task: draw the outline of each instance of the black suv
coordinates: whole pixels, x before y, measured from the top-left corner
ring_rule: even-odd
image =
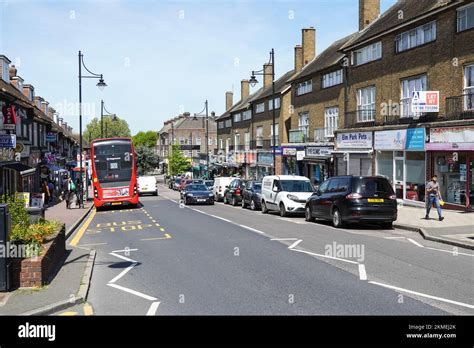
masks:
[[[345,222],[371,222],[380,223],[385,228],[391,228],[393,223],[397,218],[397,203],[396,196],[390,183],[385,177],[378,176],[370,177],[342,176],[338,176],[330,178],[322,183],[313,195],[308,199],[305,209],[305,215],[306,221],[312,221],[316,218],[332,220],[334,227],[342,227]]]
[[[228,204],[229,203],[235,206],[239,204],[241,201],[242,197],[241,195],[243,190],[245,186],[245,181],[241,179],[237,178],[237,179],[232,180],[228,187],[226,189],[224,193],[224,204]]]
[[[262,181],[252,181],[247,182],[241,194],[242,198],[241,202],[242,204],[242,208],[246,208],[248,205],[253,210],[261,210],[261,193]]]

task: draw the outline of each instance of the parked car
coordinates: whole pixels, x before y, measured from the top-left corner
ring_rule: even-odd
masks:
[[[196,203],[210,204],[213,205],[214,203],[214,196],[212,192],[210,192],[204,184],[195,184],[193,183],[188,185],[184,188],[183,195],[183,200],[185,205]]]
[[[200,179],[193,179],[193,184],[204,184],[204,180]]]
[[[216,177],[214,181],[213,191],[215,201],[221,201],[224,197],[224,192],[226,188],[235,178],[233,177]]]
[[[296,213],[304,214],[307,199],[313,194],[314,188],[308,178],[302,176],[284,175],[277,175],[273,176],[267,176],[262,179],[262,196],[261,201],[262,209],[262,213],[266,213],[270,211],[279,211],[281,217]]]
[[[179,190],[182,180],[181,178],[176,178],[174,179],[173,190]]]
[[[231,182],[225,190],[224,192],[224,196],[223,198],[224,204],[231,204],[234,206],[238,205],[241,201],[242,196],[241,195],[242,192],[245,186],[245,181],[239,178],[237,178],[231,181]]]
[[[242,198],[241,202],[242,204],[242,208],[249,206],[251,210],[261,210],[261,193],[262,181],[251,181],[247,182],[241,194]]]
[[[209,191],[213,191],[212,190],[214,184],[214,180],[206,180],[205,179],[204,184],[208,187]]]
[[[139,176],[137,180],[138,188],[138,194],[140,195],[146,193],[150,193],[154,195],[158,196],[158,188],[156,178],[153,176]]]
[[[312,221],[316,218],[330,220],[332,220],[334,227],[341,227],[347,222],[373,222],[382,224],[386,228],[391,228],[393,223],[397,218],[397,203],[396,196],[390,183],[387,178],[379,176],[360,177],[352,176],[338,176],[330,178],[322,183],[313,195],[309,198],[305,208],[305,216],[307,221]]]

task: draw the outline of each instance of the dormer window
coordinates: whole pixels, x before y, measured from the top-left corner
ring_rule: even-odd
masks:
[[[0,78],[4,81],[8,83],[10,83],[9,70],[9,65],[11,62],[6,56],[2,55],[0,55],[0,74],[1,74]]]
[[[382,42],[377,42],[364,47],[363,47],[352,52],[352,64],[356,66],[364,64],[379,59],[381,59],[382,55]]]

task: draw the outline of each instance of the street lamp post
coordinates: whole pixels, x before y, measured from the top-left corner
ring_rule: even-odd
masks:
[[[92,72],[86,67],[84,63],[83,55],[80,50],[78,54],[78,58],[79,76],[78,75],[79,83],[79,132],[80,152],[79,156],[80,166],[79,178],[82,186],[83,182],[83,177],[82,173],[83,165],[82,154],[83,156],[83,145],[82,122],[82,78],[92,78],[99,79],[97,86],[101,90],[108,85],[104,81],[102,74],[96,74]],[[79,205],[81,209],[84,207],[83,196],[85,191],[81,188]],[[82,67],[91,75],[82,75]]]
[[[199,112],[200,113],[195,113],[194,116],[195,117],[199,115],[202,115],[202,113],[205,109],[206,125],[206,147],[205,145],[206,151],[206,156],[207,176],[208,180],[210,176],[209,173],[209,164],[210,166],[209,159],[209,123],[208,118],[209,120],[208,109],[208,100],[206,100],[204,109]]]
[[[276,172],[276,133],[275,135],[276,127],[275,101],[275,60],[274,49],[272,48],[270,52],[270,60],[269,62],[272,66],[272,70],[271,74],[272,78],[272,128],[273,147],[272,145],[273,165],[273,174],[277,173]],[[255,75],[265,76],[270,75],[263,70],[257,71],[252,71],[251,77],[249,81],[253,88],[258,82]]]
[[[104,137],[103,130],[103,125],[104,123],[103,118],[106,117],[112,117],[112,121],[116,121],[118,118],[116,114],[111,113],[105,108],[105,104],[103,100],[101,100],[101,135],[102,139]],[[108,136],[108,123],[106,119],[105,124],[105,138],[109,137]],[[106,114],[102,113],[104,112],[105,109]]]

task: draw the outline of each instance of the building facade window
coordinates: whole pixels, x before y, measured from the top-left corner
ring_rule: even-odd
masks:
[[[275,124],[275,138],[276,146],[280,145],[279,144],[279,124]],[[274,146],[273,141],[273,123],[270,127],[270,140],[271,146]]]
[[[326,108],[325,111],[325,136],[328,137],[334,137],[334,131],[338,129],[338,122],[339,116],[338,111],[339,111],[338,107],[332,107],[330,108]]]
[[[218,121],[218,127],[219,129],[223,129],[224,127],[224,121],[220,121],[219,123]]]
[[[238,114],[234,114],[233,118],[234,122],[240,122],[241,120],[241,113],[236,113]]]
[[[244,121],[245,120],[250,120],[251,118],[251,110],[248,110],[244,111],[242,115]]]
[[[436,21],[431,22],[402,33],[396,36],[395,40],[396,44],[396,52],[401,52],[436,40]]]
[[[237,148],[240,144],[240,134],[238,133],[237,132],[234,136],[234,145],[235,145],[234,149],[236,150]]]
[[[256,129],[256,143],[257,147],[262,147],[263,145],[263,126],[257,126]]]
[[[196,143],[194,144],[198,145],[201,145],[201,138],[199,137],[196,138]]]
[[[249,132],[245,132],[244,135],[244,141],[245,149],[246,151],[250,150],[250,134]]]
[[[296,93],[298,96],[301,95],[312,92],[312,80],[308,80],[300,83],[297,85],[297,89]]]
[[[232,123],[231,119],[229,119],[225,121],[225,126],[226,128],[231,127]]]
[[[229,152],[230,145],[231,139],[232,138],[227,138],[226,141],[226,152]]]
[[[339,69],[339,70],[328,73],[323,75],[322,88],[327,88],[336,85],[340,84],[343,82],[342,73],[342,69]]]
[[[382,56],[382,42],[377,42],[359,49],[352,52],[352,65],[359,65],[367,63],[381,58]]]
[[[208,138],[208,145],[211,146],[212,146],[212,142],[213,144],[212,138]],[[217,143],[216,144],[217,146]]]
[[[184,145],[185,144],[185,140],[184,137],[179,137],[179,143],[180,145]]]
[[[219,149],[222,150],[224,149],[223,143],[223,139],[219,139]]]
[[[299,114],[299,122],[298,126],[300,131],[302,131],[305,137],[308,137],[309,133],[309,114],[308,112],[304,112],[304,113]]]
[[[280,103],[281,101],[279,97],[272,100],[269,100],[268,103],[268,110],[273,110],[273,101],[275,105],[275,109],[279,109],[280,107]]]
[[[258,113],[261,113],[265,111],[265,104],[263,101],[262,103],[256,104],[256,111],[254,112]]]
[[[464,67],[464,90],[463,88],[464,94],[464,110],[473,110],[474,108],[474,64],[470,65],[468,65]]]
[[[466,6],[462,7],[457,10],[457,31],[460,32],[474,27],[474,4],[471,4]]]
[[[413,92],[418,91],[427,91],[427,75],[421,75],[414,77],[409,78],[401,80],[401,92],[400,109],[400,113],[401,117],[411,117],[415,116],[411,109],[412,103],[412,98]],[[421,116],[417,112],[416,116]]]
[[[357,122],[367,122],[374,121],[375,117],[375,97],[376,89],[374,85],[369,87],[363,88],[357,90]]]

